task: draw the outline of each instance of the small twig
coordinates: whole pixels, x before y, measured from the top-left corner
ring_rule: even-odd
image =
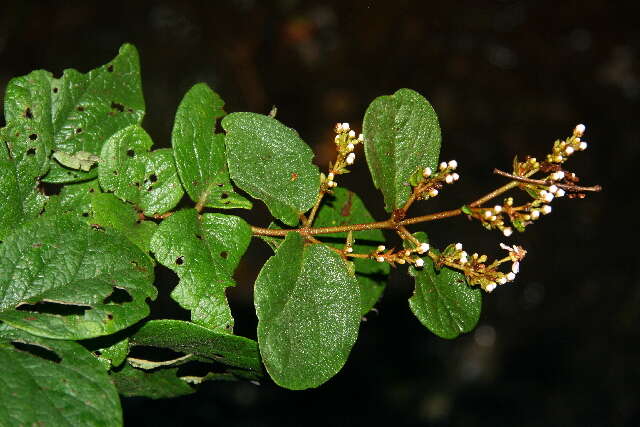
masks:
[[[494,174],[506,177],[519,182],[527,183],[547,186],[552,184],[544,180],[539,180],[513,175],[498,169],[494,169]],[[568,191],[577,192],[585,191],[590,192],[597,192],[602,190],[602,186],[598,185],[588,187],[584,187],[571,184],[565,184],[554,182],[553,185],[557,187]]]

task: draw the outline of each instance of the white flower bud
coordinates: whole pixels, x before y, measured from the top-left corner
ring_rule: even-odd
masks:
[[[533,220],[538,219],[540,215],[540,211],[536,210],[533,210],[530,215]]]
[[[361,134],[359,134],[358,139],[358,141],[363,142],[364,140],[364,136],[361,132]]]
[[[514,274],[518,274],[519,272],[519,263],[520,262],[516,261],[512,264],[512,271]]]
[[[355,138],[356,135],[354,130],[350,130],[348,134],[350,138]]]
[[[397,260],[397,263],[400,264],[405,264],[406,261],[403,259],[401,258]]]
[[[508,237],[512,235],[513,231],[511,228],[512,227],[507,227],[503,229],[503,235],[507,237]]]
[[[412,250],[405,250],[404,253],[404,255],[408,257],[409,256],[410,256],[412,252],[410,251]]]
[[[509,272],[506,277],[507,277],[508,282],[509,281],[511,281],[515,280],[516,276],[517,275],[512,272]]]
[[[423,175],[426,179],[427,178],[432,174],[432,172],[431,168],[427,167],[423,170]]]
[[[488,284],[485,289],[488,293],[492,292],[497,286],[496,283],[492,282]]]
[[[445,181],[448,185],[449,184],[453,183],[454,180],[452,175],[448,174],[447,176],[446,174]]]
[[[455,170],[456,169],[458,165],[456,160],[451,160],[450,162],[449,160],[448,167],[451,168],[453,170]]]
[[[543,199],[544,201],[549,203],[550,202],[554,199],[554,195],[552,193],[548,192],[547,191],[545,195],[544,193]]]
[[[468,261],[468,257],[466,253],[464,251],[460,256],[459,260],[461,264],[466,264]]]
[[[345,122],[346,123],[342,123],[342,130],[346,132],[350,130],[350,128],[349,123]]]
[[[352,156],[353,153],[352,153],[346,158],[346,162],[348,165],[352,165],[353,164],[355,160],[355,156]]]
[[[562,171],[556,171],[558,172],[554,172],[551,176],[552,179],[556,181],[561,180],[564,178],[564,172]]]
[[[546,215],[547,214],[549,214],[552,210],[551,206],[547,205],[543,205],[541,209],[542,213]]]
[[[493,222],[497,220],[497,216],[493,215],[489,218],[489,221]]]
[[[352,152],[355,148],[354,144],[350,143],[347,146],[347,150],[350,152]]]
[[[463,246],[462,244],[458,242],[458,243],[455,244],[455,249],[459,251],[462,250]]]
[[[428,251],[430,247],[429,244],[425,243],[421,243],[418,249],[418,253],[422,254]]]
[[[386,247],[383,245],[379,245],[377,248],[377,252],[382,252],[386,250]]]
[[[556,193],[558,191],[558,187],[555,185],[551,185],[548,190],[551,193]]]
[[[378,256],[377,258],[376,256],[376,261],[381,263],[385,261],[385,258],[382,256]]]
[[[424,260],[421,258],[419,258],[415,260],[415,266],[419,268],[424,266]]]
[[[439,193],[437,189],[431,189],[428,194],[432,197],[436,197]]]
[[[348,247],[344,250],[348,253],[352,253],[353,251],[353,247],[350,246]]]
[[[583,124],[579,124],[575,127],[574,131],[574,135],[578,137],[581,137],[584,133],[586,129],[585,125]]]
[[[556,193],[556,197],[563,197],[565,195],[565,191],[562,189],[558,189],[558,191]]]
[[[441,170],[445,170],[448,166],[449,165],[445,162],[441,162],[443,163],[440,163],[439,168]]]
[[[333,180],[335,176],[333,172],[332,172],[327,175],[327,179],[328,181],[332,181]]]
[[[570,146],[567,146],[565,150],[565,152],[568,156],[569,155],[573,154],[574,150],[574,148]]]
[[[343,129],[342,123],[337,123],[335,127],[335,131],[338,133],[340,133],[342,131],[342,127]]]
[[[584,150],[587,148],[588,144],[586,142],[582,141],[583,142],[580,142],[579,146],[579,150],[583,151]]]
[[[493,215],[491,211],[490,210],[486,210],[485,212],[484,210],[484,217],[488,219],[489,218]]]
[[[506,277],[502,276],[504,277],[500,277],[497,281],[500,285],[503,285],[507,283],[507,281]]]
[[[495,213],[500,213],[502,210],[502,206],[500,205],[495,205],[493,209]]]
[[[457,173],[454,173],[452,174],[454,181],[458,181],[460,177],[461,176]]]

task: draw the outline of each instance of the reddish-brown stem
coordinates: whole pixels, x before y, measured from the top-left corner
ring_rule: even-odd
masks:
[[[550,183],[544,180],[539,180],[513,175],[498,169],[494,169],[494,174],[506,177],[516,181],[533,184],[540,185],[551,185]],[[568,191],[577,192],[585,191],[590,192],[597,192],[602,190],[602,186],[598,185],[588,187],[584,187],[571,184],[564,184],[556,182],[552,182],[556,187],[561,188]]]

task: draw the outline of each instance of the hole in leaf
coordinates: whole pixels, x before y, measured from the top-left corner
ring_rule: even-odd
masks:
[[[77,134],[81,133],[83,130],[82,128],[77,128],[76,131]]]
[[[220,254],[220,255],[223,259],[227,259],[228,257],[228,252],[226,251],[222,251]]]
[[[128,157],[134,157],[135,155],[135,151],[132,149],[127,150],[127,153],[126,153]]]
[[[93,352],[96,356],[101,356],[102,354],[103,353],[99,350],[97,350]]]
[[[88,191],[89,193],[93,193],[95,192],[95,188],[91,187],[91,189],[90,187]]]
[[[26,153],[27,155],[31,156],[35,155],[36,151],[36,149],[32,147],[28,149]]]
[[[32,109],[31,111],[30,107],[27,107],[24,113],[24,117],[28,119],[33,119]]]
[[[133,301],[133,299],[129,293],[124,289],[117,287],[113,287],[112,293],[103,300],[103,304],[122,304]]]
[[[119,112],[123,112],[125,108],[124,105],[117,103],[114,101],[112,101],[111,104],[111,108],[115,110],[118,110]]]
[[[107,70],[108,72],[112,72],[114,71],[114,67],[113,64],[111,64],[107,66]]]
[[[180,256],[177,258],[176,259],[175,263],[178,265],[182,265],[184,262],[184,256]]]
[[[83,212],[81,215],[81,216],[86,217],[90,216],[89,215],[89,213],[87,212]]]
[[[118,171],[117,170],[113,170],[113,175],[118,175]]]
[[[77,106],[77,111],[81,112],[85,111],[85,108],[82,106]]]
[[[225,192],[226,193],[221,193],[221,199],[227,199],[229,196],[229,194]]]
[[[203,236],[199,234],[197,234],[195,235],[197,239],[202,240],[203,240]]]
[[[107,315],[107,319],[109,320],[113,320],[113,315],[112,313],[108,313]]]
[[[55,87],[51,90],[53,90],[53,93],[58,93],[58,89],[59,88]]]
[[[43,346],[34,344],[17,341],[12,341],[11,343],[17,350],[29,353],[34,356],[56,363],[60,363],[62,360],[55,352]]]
[[[58,302],[41,301],[34,304],[20,304],[16,309],[19,311],[25,311],[42,314],[48,314],[65,316],[76,315],[80,316],[84,315],[86,311],[91,309],[90,306],[74,304],[66,304]]]
[[[92,230],[97,231],[105,231],[105,229],[99,224],[91,224],[91,226]]]
[[[156,182],[158,179],[157,175],[156,174],[152,174],[149,176],[149,180],[152,182]]]
[[[34,134],[29,135],[29,139],[32,140],[36,140],[38,137],[38,135],[34,133]]]
[[[222,183],[217,183],[216,185],[219,187],[223,187],[225,185]]]

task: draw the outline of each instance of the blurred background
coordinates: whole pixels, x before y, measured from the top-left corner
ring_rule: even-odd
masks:
[[[478,329],[451,342],[435,337],[407,309],[413,285],[403,268],[393,273],[384,298],[362,324],[360,337],[343,371],[319,389],[300,392],[284,391],[265,379],[260,386],[247,383],[208,383],[197,394],[170,401],[122,399],[127,425],[202,425],[251,426],[324,424],[329,425],[543,426],[640,426],[640,354],[636,326],[640,312],[640,283],[636,249],[638,200],[633,175],[639,161],[640,37],[637,2],[581,1],[546,2],[312,1],[281,0],[260,2],[253,0],[185,2],[112,0],[108,2],[1,2],[0,18],[0,93],[9,79],[41,67],[58,75],[69,66],[85,72],[110,60],[124,41],[134,43],[140,51],[147,112],[144,125],[159,146],[167,146],[177,104],[190,85],[205,81],[227,101],[226,111],[268,112],[276,105],[279,119],[299,132],[317,153],[315,160],[323,169],[334,156],[332,126],[341,120],[360,131],[363,112],[374,97],[408,86],[428,98],[438,113],[443,136],[442,159],[457,159],[462,179],[432,202],[419,204],[411,211],[416,215],[461,206],[504,182],[492,174],[493,167],[509,170],[514,154],[542,157],[556,138],[566,138],[577,123],[586,123],[589,149],[574,156],[566,166],[578,174],[585,185],[602,184],[605,190],[581,200],[555,200],[552,214],[509,239],[460,218],[413,227],[428,232],[435,247],[459,241],[469,248],[497,256],[499,242],[518,243],[530,252],[515,283],[486,296]],[[238,333],[255,339],[256,318],[252,305],[252,284],[270,249],[257,239],[236,275],[238,286],[229,292]],[[371,186],[363,153],[359,152],[354,172],[339,183],[361,194],[375,217],[385,219],[381,196]],[[167,296],[177,281],[171,273],[160,271],[162,296],[153,307],[154,316],[187,317]],[[268,211],[259,203],[245,218],[257,226],[269,224]]]

